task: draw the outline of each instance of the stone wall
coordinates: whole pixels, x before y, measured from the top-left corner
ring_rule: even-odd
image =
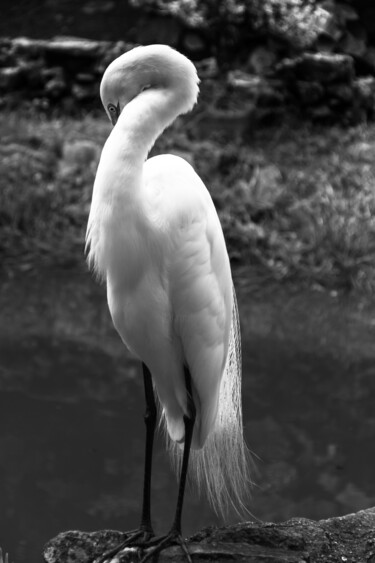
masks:
[[[372,73],[362,76],[357,75],[354,57],[348,54],[323,53],[307,53],[280,59],[270,57],[270,53],[259,47],[252,52],[252,70],[238,68],[225,73],[219,69],[214,58],[207,59],[197,62],[198,70],[203,82],[219,83],[221,88],[228,88],[228,95],[238,94],[243,102],[243,108],[270,120],[290,110],[312,120],[348,123],[354,123],[373,118],[375,105],[375,79]],[[66,38],[58,38],[50,41],[18,38],[0,40],[0,103],[2,108],[17,107],[21,104],[45,110],[55,109],[73,113],[77,110],[100,108],[99,86],[102,75],[107,65],[116,57],[133,46],[122,42],[108,42]]]
[[[50,41],[24,38],[0,39],[0,103],[2,107],[15,107],[20,103],[46,109],[54,107],[60,107],[64,110],[71,111],[78,107],[85,107],[89,109],[99,105],[98,98],[98,90],[101,77],[106,67],[112,60],[131,47],[123,42],[117,42],[93,41],[75,38],[57,38]]]

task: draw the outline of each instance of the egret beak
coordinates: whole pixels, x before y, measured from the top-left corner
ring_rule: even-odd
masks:
[[[119,117],[119,116],[121,112],[120,108],[120,104],[119,101],[116,107],[116,113],[110,116],[111,118],[112,125],[115,126]]]

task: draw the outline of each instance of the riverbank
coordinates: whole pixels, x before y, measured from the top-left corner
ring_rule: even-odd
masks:
[[[375,244],[375,125],[348,128],[322,127],[290,122],[271,127],[243,126],[243,122],[226,114],[225,118],[202,111],[179,119],[158,141],[152,153],[171,152],[187,158],[200,174],[211,193],[220,216],[232,262],[262,268],[275,280],[290,279],[299,284],[322,287],[331,290],[353,290],[371,293],[375,286],[375,263],[373,259]],[[15,269],[36,270],[42,264],[70,266],[82,263],[85,231],[96,169],[102,147],[111,128],[105,117],[86,115],[77,118],[65,116],[47,117],[37,113],[0,113],[0,126],[2,133],[0,172],[2,178],[0,236],[1,265],[8,273]],[[202,110],[207,106],[206,93],[202,92]]]

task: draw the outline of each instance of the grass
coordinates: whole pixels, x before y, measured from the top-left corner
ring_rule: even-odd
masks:
[[[375,288],[375,126],[341,129],[337,127],[323,128],[292,124],[260,130],[241,139],[230,127],[223,131],[210,127],[203,136],[194,134],[194,122],[188,133],[185,126],[186,121],[180,120],[159,140],[153,153],[173,151],[190,158],[211,192],[220,216],[232,260],[245,264],[260,264],[278,279],[294,279],[307,284],[338,290],[344,289],[373,292]],[[89,116],[78,119],[63,117],[46,119],[42,117],[2,113],[0,117],[2,140],[0,151],[0,171],[2,182],[0,197],[0,252],[7,267],[32,268],[41,260],[49,264],[82,264],[85,230],[91,197],[92,186],[101,147],[109,132],[109,125],[105,119]]]
[[[8,264],[22,263],[24,267],[32,266],[35,260],[41,259],[48,262],[76,262],[78,255],[82,258],[85,227],[91,199],[91,192],[101,148],[109,131],[107,123],[91,118],[79,120],[60,118],[47,120],[40,116],[19,117],[15,114],[6,115],[2,114],[0,118],[0,126],[2,130],[2,144],[0,148],[0,172],[2,180],[0,211],[0,251]]]
[[[262,135],[251,144],[251,155],[240,153],[239,159],[243,169],[252,161],[254,166],[250,181],[245,182],[245,190],[257,174],[262,180],[262,172],[273,166],[279,171],[279,176],[275,178],[266,174],[264,182],[257,180],[261,185],[260,193],[266,194],[268,189],[272,193],[261,204],[261,209],[255,198],[237,197],[235,192],[241,189],[245,175],[240,172],[233,184],[234,188],[227,212],[234,208],[231,217],[241,225],[232,234],[242,233],[243,237],[238,246],[252,253],[278,277],[293,277],[334,289],[356,289],[372,293],[375,287],[374,268],[375,246],[375,142],[374,138],[375,128],[357,128],[349,130],[331,129],[316,129],[305,126],[299,129],[286,128],[273,137]],[[256,194],[257,186],[256,180],[252,192]]]

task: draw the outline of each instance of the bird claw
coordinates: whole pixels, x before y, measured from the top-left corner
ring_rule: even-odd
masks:
[[[155,555],[159,553],[166,548],[176,544],[180,545],[181,548],[185,555],[187,563],[192,563],[192,560],[187,548],[186,542],[183,538],[180,533],[172,530],[165,536],[160,537],[151,539],[147,544],[147,548],[150,548],[141,560],[140,563],[144,563],[150,560]]]
[[[120,553],[123,549],[131,547],[139,547],[151,541],[154,536],[154,532],[151,530],[141,528],[128,533],[129,534],[125,540],[113,548],[109,549],[98,558],[95,558],[91,563],[102,563],[109,562],[112,558]]]
[[[121,551],[127,548],[135,548],[140,551],[143,556],[140,563],[144,563],[150,560],[156,555],[168,547],[179,544],[185,555],[187,563],[193,563],[187,548],[186,542],[181,535],[181,533],[172,529],[167,535],[155,538],[152,530],[140,528],[131,532],[129,532],[125,540],[113,548],[108,550],[98,558],[93,559],[90,563],[109,563],[115,556],[119,556]],[[143,555],[143,553],[146,549],[148,551]]]

